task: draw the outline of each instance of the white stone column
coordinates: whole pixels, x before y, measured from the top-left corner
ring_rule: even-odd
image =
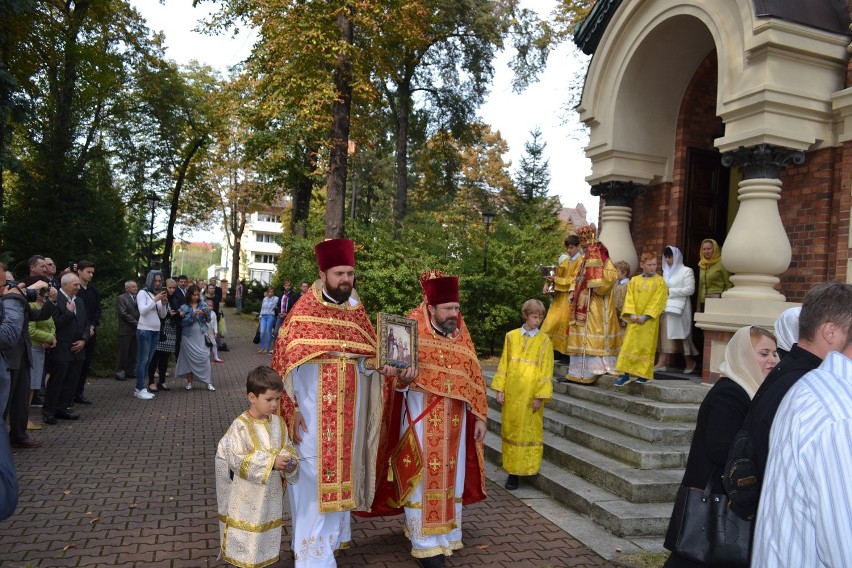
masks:
[[[723,155],[722,161],[725,166],[738,165],[743,175],[738,191],[740,206],[722,249],[722,263],[732,274],[731,279],[735,287],[723,293],[723,299],[785,301],[785,296],[773,288],[781,281],[777,276],[786,271],[791,261],[791,247],[778,210],[782,183],[779,178],[780,171],[791,161],[797,164],[804,163],[804,152],[763,144],[747,148],[743,147]]]
[[[623,259],[630,265],[631,275],[638,269],[638,257],[630,230],[630,224],[632,217],[632,204],[635,196],[645,194],[646,186],[630,182],[612,181],[594,185],[591,189],[591,194],[605,199],[601,214],[599,232],[599,239],[607,248],[613,263]]]

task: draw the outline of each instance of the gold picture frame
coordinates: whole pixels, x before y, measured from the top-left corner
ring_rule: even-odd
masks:
[[[418,328],[416,320],[395,315],[379,312],[377,318],[378,348],[378,369],[388,365],[401,368],[407,368],[417,361],[418,349]]]

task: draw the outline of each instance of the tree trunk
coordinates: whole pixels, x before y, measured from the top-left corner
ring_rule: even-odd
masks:
[[[406,80],[404,84],[398,85],[397,90],[397,99],[398,97],[396,124],[396,199],[394,207],[394,223],[395,229],[400,229],[407,210],[408,198],[407,194],[408,190],[407,152],[411,103],[410,80]]]
[[[178,171],[178,175],[170,202],[170,209],[163,254],[161,269],[165,275],[171,275],[171,253],[174,241],[174,229],[176,222],[179,202],[182,189],[188,169],[193,157],[204,144],[206,139],[203,135],[191,142],[185,153]]]
[[[345,199],[349,138],[352,88],[351,84],[352,72],[352,64],[348,53],[344,49],[338,55],[334,73],[334,81],[338,96],[332,107],[332,125],[327,194],[325,224],[325,238],[340,238],[344,236],[345,222]],[[353,42],[353,28],[347,10],[341,10],[337,19],[341,40],[349,47]]]
[[[79,0],[71,10],[70,4],[66,4],[66,17],[68,21],[63,48],[62,61],[59,69],[54,69],[55,73],[49,89],[49,97],[54,101],[53,114],[48,122],[45,148],[44,149],[46,185],[59,196],[71,190],[70,153],[75,135],[73,112],[73,102],[77,90],[78,68],[79,59],[76,46],[78,37],[89,8],[89,0]]]
[[[234,241],[232,247],[232,259],[231,284],[232,294],[235,292],[240,276],[241,238],[244,232],[246,221],[246,213],[245,204],[241,207],[238,206],[245,201],[237,199],[236,207],[232,207],[231,220],[231,228],[232,236]]]
[[[316,154],[318,149],[313,145],[308,145],[305,149],[303,164],[303,169],[294,185],[292,193],[291,226],[291,234],[295,236],[305,237],[307,233],[307,224],[309,216],[313,185],[313,174],[317,168]]]

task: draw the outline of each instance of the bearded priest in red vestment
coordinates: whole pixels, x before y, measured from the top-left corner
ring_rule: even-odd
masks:
[[[425,567],[444,567],[444,558],[462,547],[461,506],[485,499],[483,442],[486,429],[487,406],[485,384],[472,340],[460,313],[458,278],[432,270],[420,278],[426,300],[407,316],[418,321],[418,374],[414,383],[403,377],[386,379],[386,399],[377,469],[378,488],[370,516],[405,512],[405,533],[412,542],[412,554]]]
[[[278,334],[272,366],[283,377],[284,389],[279,409],[300,452],[300,480],[288,493],[293,522],[292,545],[296,568],[336,567],[335,552],[349,546],[351,538],[351,509],[368,509],[373,499],[375,488],[374,469],[383,400],[383,379],[374,373],[376,350],[376,334],[365,310],[353,288],[355,258],[353,241],[335,238],[318,244],[315,250],[321,276],[292,308]],[[407,379],[417,375],[412,368],[400,377]]]

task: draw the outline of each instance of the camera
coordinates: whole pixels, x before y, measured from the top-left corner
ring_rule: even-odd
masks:
[[[36,302],[38,295],[38,291],[25,288],[22,291],[26,298],[27,302]],[[19,282],[12,280],[7,280],[5,284],[7,289],[13,288],[17,288],[19,286]]]

